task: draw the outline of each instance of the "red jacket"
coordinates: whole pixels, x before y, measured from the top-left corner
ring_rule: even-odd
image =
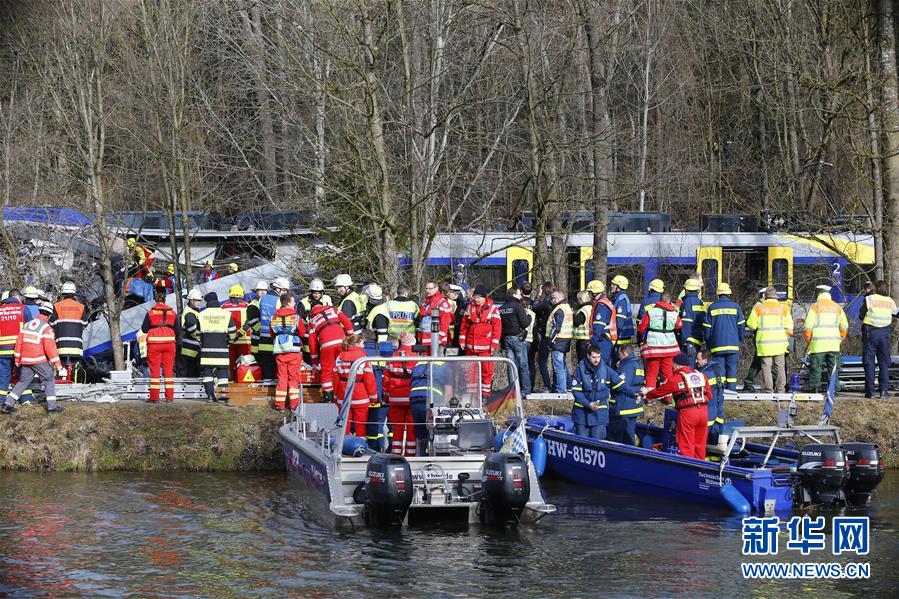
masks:
[[[453,310],[446,298],[438,291],[433,296],[424,298],[420,307],[420,322],[418,334],[418,340],[419,344],[428,345],[431,343],[431,324],[432,318],[439,318],[439,345],[444,346],[448,345],[449,341],[449,332],[453,322]]]
[[[156,303],[146,314],[142,327],[142,331],[147,333],[147,344],[160,344],[169,343],[174,345],[176,341],[176,337],[174,328],[177,317],[174,309],[164,303]]]
[[[9,356],[13,355],[14,350],[17,338],[24,324],[24,306],[20,301],[13,299],[4,300],[0,306],[0,356]]]
[[[501,333],[501,318],[498,310],[491,299],[487,298],[482,306],[478,306],[472,301],[467,308],[462,319],[459,340],[459,346],[468,353],[492,352],[498,350]]]
[[[247,313],[248,303],[240,299],[230,298],[220,305],[222,308],[231,313],[232,319],[238,330],[238,336],[232,341],[232,345],[251,345],[251,336],[244,333],[243,329],[247,319]]]
[[[697,371],[685,366],[676,367],[673,378],[662,385],[652,390],[646,394],[646,400],[651,401],[657,399],[667,404],[673,403],[678,407],[682,407],[681,403],[690,398],[690,392],[685,379],[685,375],[693,373],[702,374]],[[711,402],[712,394],[707,378],[703,376],[705,382],[703,392],[705,403]]]
[[[408,405],[410,392],[412,371],[417,362],[410,361],[406,362],[390,361],[386,367],[383,382],[384,391],[388,398],[391,405]],[[397,356],[412,356],[416,355],[410,347],[400,347],[395,354]]]
[[[309,352],[313,360],[317,359],[321,349],[341,344],[344,338],[353,333],[353,323],[344,313],[336,311],[333,306],[318,305],[312,308],[308,331]]]
[[[376,381],[370,363],[365,363],[356,371],[356,382],[353,388],[351,405],[356,406],[369,405],[378,402]],[[338,378],[335,390],[339,406],[343,401],[348,384],[351,367],[354,361],[368,356],[363,348],[353,346],[342,351],[337,358],[335,369]]]
[[[61,363],[58,353],[53,330],[49,324],[47,315],[42,314],[27,323],[17,337],[14,352],[15,365],[20,366],[30,366],[50,362],[56,367],[60,367]]]
[[[677,340],[676,332],[682,328],[682,322],[675,306],[668,302],[658,301],[650,308],[659,308],[676,314],[674,328],[661,336],[662,340],[650,338],[647,334],[650,323],[650,309],[645,310],[637,329],[640,337],[645,339],[641,353],[642,359],[672,357],[680,354],[680,347]]]

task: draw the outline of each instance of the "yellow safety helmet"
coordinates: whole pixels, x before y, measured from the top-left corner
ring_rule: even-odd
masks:
[[[170,274],[175,274],[175,265],[170,263],[167,268],[167,272]]]
[[[664,282],[660,279],[654,279],[649,283],[648,290],[653,291],[660,293],[664,292]]]
[[[722,295],[731,295],[732,293],[730,285],[727,283],[722,282],[717,288],[717,295],[721,296]]]
[[[235,273],[239,271],[239,268],[236,262],[230,262],[228,266],[231,271],[231,272]]]
[[[130,249],[130,247],[135,247],[136,245],[136,239],[133,237],[131,237],[127,239],[127,245]]]
[[[685,281],[683,285],[684,290],[689,291],[698,291],[701,287],[699,279],[691,278]]]
[[[211,260],[207,260],[204,265],[205,266],[212,267],[213,265],[213,261]]]
[[[240,284],[236,284],[230,288],[229,293],[229,297],[244,297],[244,290]]]
[[[623,275],[617,275],[612,278],[611,282],[613,285],[617,285],[620,289],[624,290],[628,290],[629,283],[628,279]]]
[[[604,293],[605,289],[605,286],[603,282],[597,279],[594,279],[587,283],[586,290],[594,294]]]

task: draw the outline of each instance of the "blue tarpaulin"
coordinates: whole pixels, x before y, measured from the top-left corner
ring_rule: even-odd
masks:
[[[76,227],[85,227],[93,224],[95,218],[86,215],[76,210],[67,208],[41,207],[16,206],[3,208],[4,221],[26,221],[36,223],[45,223],[63,226]]]

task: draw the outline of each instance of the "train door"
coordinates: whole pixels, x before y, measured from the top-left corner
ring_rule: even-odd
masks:
[[[789,247],[776,247],[768,247],[768,287],[773,286],[778,291],[781,298],[792,302],[794,293],[794,277],[793,248]]]
[[[696,260],[697,272],[702,275],[703,287],[703,301],[713,301],[716,296],[718,287],[722,280],[722,269],[723,249],[719,245],[718,247],[701,247],[697,249]]]
[[[518,246],[511,246],[506,251],[506,272],[507,288],[519,287],[530,281],[533,267],[533,254],[532,249]]]
[[[593,266],[593,246],[582,246],[580,249],[580,285],[579,289],[585,289],[587,284],[595,278],[595,270]]]

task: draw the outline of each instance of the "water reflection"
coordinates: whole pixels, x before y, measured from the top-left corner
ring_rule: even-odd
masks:
[[[741,521],[726,512],[669,501],[580,488],[549,480],[547,490],[560,512],[535,528],[494,530],[463,526],[381,531],[336,532],[311,515],[303,497],[279,474],[252,476],[197,474],[169,475],[118,473],[100,475],[0,473],[0,496],[6,509],[0,515],[0,593],[15,596],[116,596],[129,593],[139,596],[291,596],[314,597],[396,596],[498,597],[513,596],[664,596],[721,597],[741,593],[749,597],[851,596],[864,591],[876,597],[899,586],[895,562],[899,555],[899,477],[891,474],[878,491],[872,515],[872,580],[861,582],[745,582],[739,577]],[[812,561],[832,561],[814,555]]]

